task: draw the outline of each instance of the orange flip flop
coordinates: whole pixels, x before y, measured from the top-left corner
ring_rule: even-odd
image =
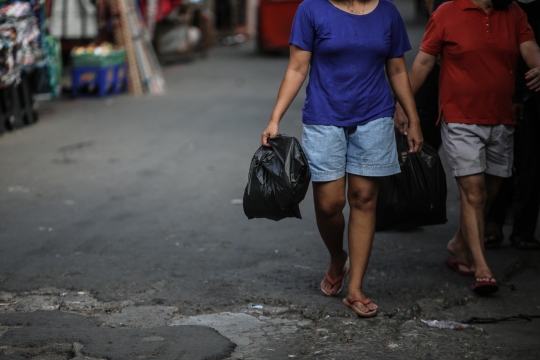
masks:
[[[463,262],[454,257],[450,257],[445,259],[445,261],[446,265],[457,273],[462,276],[474,276],[476,271],[472,270],[473,265],[470,263]],[[468,268],[468,270],[461,270],[460,265],[464,267]]]
[[[490,294],[499,290],[499,285],[496,280],[492,277],[487,277],[485,278],[476,278],[476,282],[471,285],[471,289],[476,293],[481,296],[485,296]]]
[[[372,317],[377,315],[378,310],[376,309],[365,312],[359,307],[354,304],[358,302],[359,302],[365,306],[366,306],[372,302],[369,298],[365,300],[364,300],[357,298],[350,300],[349,301],[347,298],[343,299],[343,303],[347,306],[351,308],[361,317]]]
[[[326,273],[325,278],[326,281],[330,283],[333,288],[336,284],[340,283],[338,290],[334,293],[329,292],[324,289],[322,285],[324,281],[324,279],[321,283],[321,290],[325,296],[337,296],[340,294],[344,287],[346,278],[348,276],[350,267],[349,264],[349,258],[347,258],[345,265],[342,272],[339,276],[334,279],[332,279],[328,273]]]

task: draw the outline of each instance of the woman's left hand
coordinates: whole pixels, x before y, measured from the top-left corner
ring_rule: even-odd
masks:
[[[407,137],[409,145],[409,152],[412,153],[420,152],[423,146],[424,138],[423,140],[423,135],[421,129],[419,125],[414,125],[410,127],[409,128],[409,129]]]

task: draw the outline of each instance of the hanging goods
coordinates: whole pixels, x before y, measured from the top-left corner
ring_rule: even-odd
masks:
[[[94,3],[90,0],[53,0],[50,21],[50,29],[51,35],[61,39],[93,39],[97,37],[98,33],[97,9]]]

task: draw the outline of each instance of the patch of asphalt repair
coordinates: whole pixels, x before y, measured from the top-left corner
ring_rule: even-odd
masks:
[[[363,357],[374,359],[423,359],[438,358],[459,359],[476,358],[505,359],[504,349],[495,349],[488,344],[489,332],[478,325],[459,330],[432,329],[419,320],[428,316],[441,318],[468,313],[464,308],[477,306],[477,298],[472,296],[451,300],[440,298],[420,299],[414,307],[380,314],[373,319],[358,319],[351,311],[330,315],[294,305],[276,306],[265,304],[248,304],[232,307],[216,313],[197,315],[183,315],[180,307],[160,305],[137,305],[132,301],[102,302],[87,292],[48,288],[19,294],[0,291],[0,353],[2,359],[32,359],[37,360],[70,359],[82,360],[127,359],[137,353],[137,358],[178,359],[284,359],[288,358],[309,359],[355,359]],[[182,329],[193,335],[191,328],[216,330],[223,338],[216,340],[227,350],[212,357],[190,357],[181,352],[192,346],[195,352],[202,351],[195,344],[208,344],[208,333],[202,333],[188,342],[178,345],[186,335],[173,332]],[[129,348],[128,342],[135,352],[126,352],[118,348]],[[81,328],[85,335],[71,336]],[[121,336],[116,336],[115,329],[125,331]]]

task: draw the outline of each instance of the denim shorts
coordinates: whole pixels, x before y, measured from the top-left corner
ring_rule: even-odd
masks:
[[[442,144],[449,161],[452,171],[454,177],[466,176],[481,173],[485,173],[496,176],[506,178],[512,176],[513,156],[513,141],[514,125],[482,125],[455,123],[447,123],[443,120],[441,123]]]
[[[312,181],[319,182],[333,181],[344,177],[346,173],[363,176],[376,177],[389,176],[400,172],[395,139],[394,124],[392,117],[384,117],[359,126],[343,127],[328,125],[304,125],[302,140],[303,149],[307,157],[312,175]]]

